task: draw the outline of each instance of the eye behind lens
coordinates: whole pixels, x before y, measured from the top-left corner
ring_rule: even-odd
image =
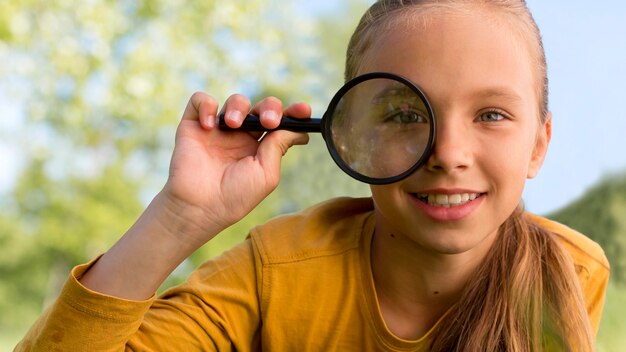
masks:
[[[422,92],[415,84],[403,77],[391,73],[375,72],[360,76],[346,83],[333,98],[324,117],[323,135],[330,153],[337,165],[350,176],[360,181],[372,184],[383,184],[396,182],[412,173],[425,162],[434,142],[435,121],[431,106]]]

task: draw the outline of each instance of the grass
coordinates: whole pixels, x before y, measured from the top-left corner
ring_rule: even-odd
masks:
[[[626,351],[626,285],[617,286],[610,283],[607,292],[606,301],[598,335],[597,344],[598,352],[619,352]]]

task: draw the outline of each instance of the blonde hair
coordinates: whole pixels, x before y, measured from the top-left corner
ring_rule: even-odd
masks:
[[[500,227],[498,237],[483,263],[467,284],[460,299],[435,329],[430,351],[539,351],[543,350],[574,351],[589,351],[594,349],[592,332],[586,310],[581,287],[571,259],[557,241],[556,236],[533,223],[526,217],[521,204]],[[467,10],[477,6],[500,12],[522,44],[527,46],[531,59],[535,60],[537,87],[539,102],[538,113],[540,121],[545,122],[548,114],[548,91],[546,61],[540,32],[524,0],[381,0],[372,5],[362,18],[350,41],[347,52],[345,80],[358,76],[364,54],[373,46],[376,34],[393,29],[398,20],[407,19],[406,15],[415,14],[426,16],[439,10],[444,11]]]

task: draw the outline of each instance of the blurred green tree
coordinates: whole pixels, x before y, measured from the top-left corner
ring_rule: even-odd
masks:
[[[19,133],[0,133],[3,142],[17,145],[23,165],[14,189],[0,200],[0,332],[15,340],[58,292],[72,266],[90,259],[105,251],[126,230],[165,181],[177,122],[192,91],[203,90],[223,101],[230,93],[239,92],[255,97],[273,94],[288,102],[309,101],[318,115],[342,81],[345,45],[358,17],[341,14],[328,14],[320,18],[297,12],[297,3],[265,0],[238,0],[223,2],[212,0],[171,1],[159,0],[111,1],[32,0],[26,1],[11,0],[0,3],[0,91],[7,92],[20,107]],[[339,194],[364,194],[367,189],[349,180],[336,169],[327,155],[322,139],[314,136],[311,146],[290,152],[285,162],[283,181],[279,189],[248,217],[202,248],[177,270],[165,286],[180,281],[196,265],[243,238],[250,227],[272,216]],[[348,0],[344,11],[362,13],[366,1]]]

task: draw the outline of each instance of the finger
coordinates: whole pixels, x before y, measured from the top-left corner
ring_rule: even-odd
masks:
[[[211,96],[202,92],[196,92],[191,96],[183,114],[182,120],[192,120],[199,121],[203,128],[210,129],[214,128],[216,119],[215,118],[218,106],[217,101]]]
[[[222,109],[224,114],[224,120],[227,125],[232,128],[236,128],[240,127],[244,120],[246,115],[250,109],[250,102],[248,98],[240,94],[232,94],[226,101]]]
[[[311,116],[312,110],[309,104],[301,102],[297,103],[295,103],[291,105],[284,111],[284,115],[290,116],[296,118],[310,118]]]
[[[280,166],[282,158],[285,155],[289,148],[295,145],[303,145],[308,143],[310,137],[305,133],[299,133],[283,130],[275,131],[266,135],[261,142],[257,151],[257,157],[264,170],[269,184],[273,187],[277,187],[280,176]]]
[[[283,106],[282,101],[275,97],[266,97],[255,105],[250,112],[259,116],[260,118],[261,125],[268,129],[273,129],[278,127],[283,114]]]

